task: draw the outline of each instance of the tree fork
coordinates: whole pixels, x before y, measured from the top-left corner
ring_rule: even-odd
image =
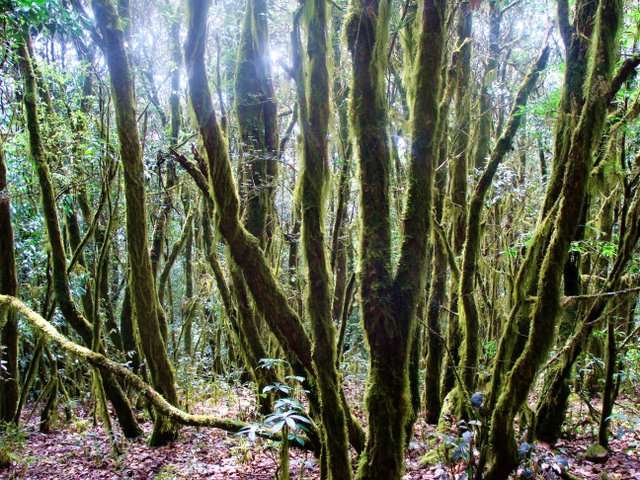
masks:
[[[436,148],[442,58],[443,54],[446,1],[428,0],[421,4],[420,31],[414,69],[415,93],[411,114],[411,151],[407,200],[403,223],[400,259],[395,277],[391,273],[390,200],[389,193],[390,153],[386,127],[384,77],[390,6],[386,0],[354,0],[346,26],[346,33],[353,61],[352,88],[352,124],[359,156],[361,231],[360,244],[361,266],[360,279],[361,307],[370,353],[369,387],[367,393],[369,434],[357,477],[362,480],[399,480],[403,473],[405,425],[409,411],[408,373],[410,345],[415,329],[417,307],[424,297],[429,233],[431,225],[430,209]]]

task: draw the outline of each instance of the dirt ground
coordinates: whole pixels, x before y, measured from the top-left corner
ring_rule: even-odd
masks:
[[[0,479],[110,479],[193,479],[272,480],[277,473],[278,451],[261,440],[253,444],[245,436],[230,434],[212,429],[183,428],[180,439],[169,446],[151,449],[143,439],[123,440],[116,431],[116,441],[119,452],[115,451],[103,427],[94,425],[90,409],[77,405],[69,422],[65,421],[61,407],[53,433],[45,434],[38,432],[37,413],[24,426],[24,437],[16,454],[17,459],[10,468],[0,470]],[[584,406],[575,405],[569,418],[568,438],[564,438],[553,447],[543,444],[532,446],[516,478],[571,478],[566,472],[576,478],[588,480],[640,480],[640,431],[634,430],[634,418],[624,417],[615,420],[613,427],[615,434],[610,446],[611,454],[605,464],[596,464],[583,459],[595,431]],[[436,438],[433,427],[419,422],[416,426],[416,435],[407,452],[407,480],[459,479],[472,470],[472,464],[461,455],[457,461],[450,460],[445,464],[421,467],[420,461],[433,443],[445,440]],[[231,416],[247,416],[251,411],[251,396],[248,390],[239,389],[231,400],[221,395],[216,402],[198,406],[198,411]],[[291,479],[309,480],[319,478],[317,462],[311,453],[291,449]],[[146,420],[142,425],[148,433],[152,425]],[[459,443],[460,438],[452,436],[447,440]],[[626,411],[622,400],[619,410]],[[627,400],[627,405],[633,407],[633,401]],[[34,408],[30,404],[27,413]]]

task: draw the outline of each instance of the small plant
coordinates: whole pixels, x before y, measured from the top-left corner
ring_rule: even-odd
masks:
[[[274,411],[266,416],[261,422],[251,424],[241,429],[237,434],[246,436],[251,442],[255,442],[258,436],[269,437],[268,447],[274,447],[279,448],[279,463],[275,478],[279,480],[290,480],[289,461],[289,447],[291,442],[296,442],[303,446],[305,442],[304,436],[312,422],[306,415],[302,404],[291,396],[295,391],[295,386],[277,382],[263,388],[261,395],[275,393],[282,396],[274,402]],[[260,363],[262,368],[271,368],[286,362],[275,359],[261,359]],[[305,378],[291,375],[284,378],[288,381],[302,383]]]
[[[476,467],[476,461],[474,447],[476,435],[476,431],[480,424],[474,420],[467,422],[463,420],[457,423],[459,436],[445,436],[444,440],[445,444],[444,453],[446,463],[450,466],[453,475],[455,465],[459,463],[464,464],[464,473],[458,478],[465,480],[473,478]]]
[[[616,439],[621,439],[625,434],[629,433],[633,433],[640,429],[640,417],[635,417],[627,415],[620,413],[610,415],[607,419],[609,421],[613,420],[617,420],[618,424],[615,434]]]
[[[569,465],[569,460],[561,453],[555,453],[539,448],[534,444],[523,442],[519,445],[518,451],[521,465],[517,471],[517,480],[525,480],[542,478],[552,480],[558,480],[562,478],[569,478],[567,472]]]
[[[15,424],[2,422],[0,425],[0,468],[5,468],[9,466],[18,459],[17,453],[21,450],[26,440],[23,432],[21,428]]]

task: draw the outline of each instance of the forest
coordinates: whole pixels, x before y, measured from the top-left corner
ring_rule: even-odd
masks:
[[[0,0],[0,478],[58,479],[157,478],[376,480],[640,479],[640,81],[640,0]]]

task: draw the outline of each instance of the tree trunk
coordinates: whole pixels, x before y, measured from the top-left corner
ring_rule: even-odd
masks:
[[[121,20],[111,0],[94,0],[92,4],[98,28],[104,39],[103,47],[109,69],[116,113],[116,119],[125,179],[127,242],[130,268],[130,286],[139,338],[154,387],[173,405],[179,405],[173,371],[160,330],[159,308],[147,239],[147,213],[142,154],[137,127],[133,80],[125,48]],[[154,428],[148,443],[154,446],[164,445],[178,437],[178,427],[172,420],[158,412],[154,421]]]
[[[361,230],[360,235],[360,276],[361,310],[370,352],[370,367],[366,402],[368,415],[369,433],[357,477],[363,480],[381,479],[396,480],[401,478],[404,466],[405,428],[409,410],[408,372],[410,348],[415,330],[417,308],[424,297],[429,232],[431,223],[430,210],[437,138],[438,113],[446,2],[427,0],[421,4],[420,29],[414,69],[415,95],[411,110],[411,152],[407,199],[404,216],[401,253],[396,276],[392,276],[390,222],[390,153],[387,133],[384,80],[390,4],[384,0],[354,0],[346,26],[346,33],[353,60],[352,94],[352,124],[359,156]]]
[[[20,61],[20,69],[24,79],[25,89],[24,99],[29,135],[29,150],[34,162],[37,175],[41,190],[41,203],[48,243],[51,252],[54,292],[56,300],[65,318],[82,338],[86,345],[92,345],[92,334],[91,325],[81,314],[71,295],[67,271],[66,258],[57,211],[50,172],[41,139],[37,107],[35,80],[27,45],[31,42],[29,36],[25,34],[19,47]],[[107,395],[113,405],[125,435],[129,438],[137,437],[141,434],[141,430],[136,421],[128,400],[114,378],[110,376],[108,372],[102,372],[102,377]]]
[[[2,361],[2,368],[0,368],[0,421],[13,423],[20,396],[18,364],[18,324],[15,311],[0,312],[7,317],[0,320],[0,350],[0,361]],[[7,171],[4,159],[4,151],[0,147],[0,294],[16,296],[18,289],[17,273],[14,255],[14,235],[11,218],[10,195],[8,188]]]
[[[493,463],[486,477],[490,480],[506,479],[517,464],[517,448],[513,428],[513,419],[525,400],[539,368],[552,344],[555,323],[560,307],[560,291],[563,268],[577,227],[575,219],[581,217],[591,165],[591,153],[602,131],[607,103],[602,86],[608,87],[614,62],[617,45],[616,39],[622,11],[622,2],[618,0],[602,0],[599,4],[593,42],[589,52],[591,59],[587,83],[587,98],[577,126],[572,136],[565,167],[565,174],[559,198],[551,218],[552,229],[547,229],[540,222],[535,236],[542,231],[542,242],[548,246],[543,256],[537,283],[536,295],[531,311],[529,336],[522,352],[513,365],[501,389],[491,416],[489,443],[492,449]],[[516,305],[509,320],[512,325],[520,305]],[[517,289],[525,288],[521,281],[527,275],[519,275]]]
[[[455,120],[453,125],[451,155],[448,162],[449,176],[449,208],[447,212],[447,220],[450,226],[450,240],[453,253],[457,258],[462,254],[465,238],[465,231],[467,204],[469,152],[470,116],[470,82],[472,43],[471,39],[473,14],[468,0],[463,0],[458,6],[457,37],[449,80],[453,86]],[[443,400],[454,386],[455,382],[454,370],[460,361],[461,327],[458,314],[458,289],[452,285],[449,312],[449,320],[447,332],[447,348],[448,354],[445,361],[445,368],[441,392]]]
[[[351,472],[346,417],[340,392],[341,377],[337,368],[336,332],[332,316],[331,276],[326,252],[324,232],[327,182],[330,172],[328,160],[329,83],[327,67],[327,51],[326,38],[327,18],[326,3],[321,0],[314,0],[307,3],[296,15],[292,37],[296,86],[298,95],[299,122],[302,128],[303,147],[302,166],[299,189],[299,198],[302,214],[302,229],[303,251],[306,263],[307,288],[305,294],[305,304],[311,325],[314,344],[312,354],[320,398],[320,414],[322,421],[323,454],[327,462],[327,472],[321,472],[321,476],[330,480],[351,479]],[[304,25],[307,31],[307,43],[304,57],[300,33],[299,16],[305,18]]]

